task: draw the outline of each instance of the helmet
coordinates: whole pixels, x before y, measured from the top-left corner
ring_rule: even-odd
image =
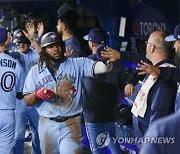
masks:
[[[14,31],[13,36],[13,43],[23,42],[26,43],[30,44],[30,42],[28,38],[26,37],[21,29],[16,29],[18,30]]]
[[[49,32],[45,34],[44,34],[41,39],[41,48],[43,48],[49,45],[56,43],[62,43],[60,44],[65,45],[64,41],[62,39],[57,33],[53,32]]]

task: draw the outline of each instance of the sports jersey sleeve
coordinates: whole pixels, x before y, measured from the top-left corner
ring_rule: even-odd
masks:
[[[160,77],[161,77],[168,80],[172,80],[178,82],[180,82],[180,74],[179,76],[180,72],[180,67],[175,67],[177,68],[171,67],[160,67]]]
[[[32,67],[26,77],[23,90],[23,95],[24,95],[34,92],[35,88],[36,89],[35,81],[34,72],[33,74],[34,70],[34,67]]]
[[[100,74],[108,72],[112,70],[113,66],[113,65],[111,62],[110,65],[107,65],[102,62],[98,61],[95,65],[94,72],[94,74]]]
[[[92,59],[86,58],[78,58],[79,62],[78,65],[79,63],[79,68],[83,70],[84,74],[84,76],[87,76],[92,77],[97,74],[100,74],[108,72],[112,70],[113,64],[108,65],[108,66],[102,62],[100,61],[93,61]]]
[[[74,65],[76,65],[75,67],[79,69],[84,75],[85,76],[93,77],[94,75],[94,71],[95,65],[97,62],[92,60],[88,58],[84,58],[85,57],[81,58],[71,58],[71,60],[74,60]]]
[[[18,80],[18,84],[17,87],[18,85],[17,92],[22,92],[23,90],[24,83],[25,79],[25,73],[21,65],[20,64],[19,62],[19,69],[20,67],[19,71],[20,69],[19,75],[20,73]]]

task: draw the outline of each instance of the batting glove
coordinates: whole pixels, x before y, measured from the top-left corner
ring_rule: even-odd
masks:
[[[34,91],[34,96],[43,100],[47,100],[51,99],[54,95],[53,91],[49,90],[51,89],[44,88],[39,89]]]

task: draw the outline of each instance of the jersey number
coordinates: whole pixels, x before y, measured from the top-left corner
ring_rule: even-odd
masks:
[[[12,90],[15,84],[15,74],[14,73],[9,71],[10,72],[6,72],[2,75],[1,82],[2,89],[6,92],[8,92]]]

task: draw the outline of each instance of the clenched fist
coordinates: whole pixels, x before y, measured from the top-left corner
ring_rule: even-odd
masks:
[[[49,89],[45,88],[42,88],[34,91],[34,96],[43,100],[47,100],[51,99],[54,95],[54,92]]]

